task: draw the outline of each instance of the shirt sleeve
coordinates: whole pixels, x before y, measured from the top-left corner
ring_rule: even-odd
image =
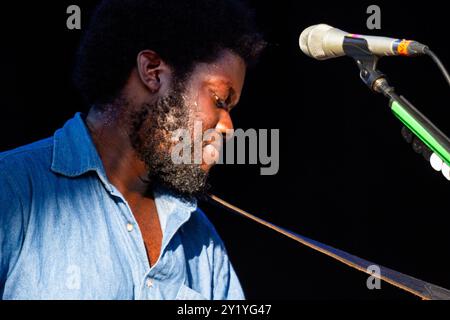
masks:
[[[1,298],[8,274],[17,259],[22,244],[24,232],[23,223],[23,207],[18,193],[13,182],[7,175],[7,169],[0,165],[0,296]]]

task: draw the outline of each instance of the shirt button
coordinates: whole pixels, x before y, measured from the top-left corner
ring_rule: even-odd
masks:
[[[153,281],[151,279],[147,279],[146,282],[146,286],[149,288],[153,286]]]
[[[131,232],[131,230],[132,232],[134,228],[132,224],[130,223],[128,223],[127,226],[127,231]]]

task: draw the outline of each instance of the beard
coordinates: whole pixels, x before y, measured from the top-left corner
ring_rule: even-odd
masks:
[[[159,99],[154,103],[144,103],[128,113],[127,119],[131,144],[137,155],[145,164],[148,171],[148,180],[153,185],[158,185],[167,188],[182,197],[187,198],[204,196],[209,188],[208,179],[208,172],[202,169],[200,164],[175,164],[171,157],[171,150],[180,141],[172,141],[173,133],[180,129],[188,130],[193,137],[192,112],[183,97],[184,88],[183,81],[174,81],[175,85],[167,95]]]

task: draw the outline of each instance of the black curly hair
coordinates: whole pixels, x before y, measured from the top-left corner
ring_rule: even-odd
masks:
[[[237,0],[103,0],[96,9],[91,19],[90,25],[83,37],[77,53],[74,75],[74,82],[89,105],[101,105],[112,103],[118,96],[136,63],[136,57],[141,50],[150,49],[158,53],[161,57],[173,70],[177,79],[184,79],[198,62],[212,62],[223,49],[229,49],[244,59],[248,66],[254,63],[265,44],[261,36],[256,30],[252,11],[243,3]]]

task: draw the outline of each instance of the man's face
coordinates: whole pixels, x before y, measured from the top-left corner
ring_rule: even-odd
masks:
[[[129,134],[132,144],[138,155],[146,164],[150,181],[161,184],[178,193],[189,196],[201,194],[206,190],[208,173],[214,162],[218,160],[220,143],[212,139],[202,142],[202,134],[207,130],[213,130],[221,135],[226,134],[227,130],[233,129],[232,121],[229,113],[239,100],[244,82],[246,66],[243,60],[238,56],[228,51],[224,51],[222,55],[212,63],[201,63],[196,66],[188,78],[184,81],[173,79],[170,92],[160,98],[154,103],[145,103],[132,109],[128,121],[130,130]],[[192,143],[192,164],[176,164],[172,159],[171,155],[175,145],[181,142],[175,138],[175,132],[180,129],[188,130]],[[194,141],[200,141],[201,148],[201,163],[194,163],[195,154]],[[194,124],[197,128],[200,123],[202,130],[194,130]]]

